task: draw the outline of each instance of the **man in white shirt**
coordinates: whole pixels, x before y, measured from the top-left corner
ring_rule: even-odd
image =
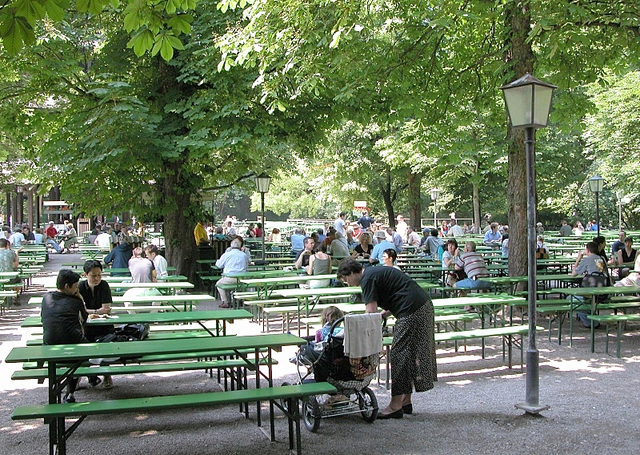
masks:
[[[459,237],[464,235],[464,230],[458,225],[456,220],[452,219],[450,223],[449,235],[455,237]]]
[[[9,237],[9,241],[12,247],[17,248],[21,247],[25,241],[25,238],[23,234],[20,229],[21,228],[17,228]]]
[[[147,257],[152,261],[155,267],[157,278],[158,279],[166,278],[168,275],[167,266],[167,262],[165,258],[160,254],[156,245],[151,244],[145,248],[145,252]]]
[[[346,221],[345,223],[346,213],[342,211],[339,215],[339,217],[335,220],[334,225],[335,231],[341,233],[346,239]]]
[[[111,232],[110,234],[111,229],[109,227],[106,231],[102,231],[96,238],[94,241],[94,245],[98,246],[101,251],[109,252],[111,249],[112,239]]]
[[[404,219],[403,215],[398,215],[396,218],[397,221],[396,226],[396,231],[400,236],[403,242],[406,242],[407,240],[408,226]]]
[[[223,274],[222,278],[216,282],[216,286],[220,295],[222,302],[219,308],[230,308],[230,291],[219,287],[222,284],[237,284],[238,282],[237,278],[230,276],[225,276],[223,275],[246,271],[250,261],[247,255],[241,250],[242,246],[242,242],[238,239],[234,239],[231,243],[230,249],[221,256],[217,261],[215,265],[222,270]]]

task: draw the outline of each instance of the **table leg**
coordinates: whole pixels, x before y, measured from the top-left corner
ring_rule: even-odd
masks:
[[[620,358],[621,356],[621,345],[622,327],[624,323],[624,321],[618,321],[617,326],[617,334],[616,341],[617,345],[616,347],[617,357]]]
[[[595,331],[594,322],[595,321],[591,320],[590,326],[591,332],[591,353],[595,353]],[[591,310],[591,314],[595,316],[597,309],[597,303],[596,294],[592,295]]]

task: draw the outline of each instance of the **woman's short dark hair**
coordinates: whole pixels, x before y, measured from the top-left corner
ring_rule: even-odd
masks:
[[[103,271],[103,267],[100,261],[94,260],[88,260],[84,263],[83,267],[83,271],[87,274],[94,268],[98,268]]]
[[[451,244],[455,246],[456,248],[458,247],[458,243],[456,239],[452,238],[447,240],[447,244]]]
[[[337,272],[337,276],[339,280],[344,277],[349,276],[354,273],[360,273],[364,267],[360,263],[352,259],[345,259],[340,263]]]
[[[70,288],[74,284],[80,280],[80,275],[73,271],[69,269],[60,269],[56,282],[57,288],[61,290],[65,288],[67,284]]]
[[[383,253],[386,253],[388,257],[392,259],[395,262],[397,258],[397,252],[395,249],[391,248],[383,250]]]

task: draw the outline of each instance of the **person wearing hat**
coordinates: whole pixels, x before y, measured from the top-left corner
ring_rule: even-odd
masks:
[[[389,248],[397,249],[393,243],[386,239],[386,233],[382,230],[378,230],[375,234],[375,238],[377,239],[378,243],[374,246],[373,251],[369,259],[372,264],[377,264],[382,262],[382,255],[385,250]]]
[[[45,231],[46,240],[45,243],[53,248],[57,253],[61,253],[61,248],[55,240],[55,238],[58,232],[54,225],[54,221],[50,221],[48,226]]]

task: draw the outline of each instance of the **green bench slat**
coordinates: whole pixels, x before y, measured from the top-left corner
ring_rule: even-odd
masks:
[[[107,366],[87,367],[81,367],[76,370],[73,376],[77,377],[99,375],[116,375],[187,371],[205,369],[232,368],[248,366],[247,362],[241,359],[232,359],[228,360],[222,360],[159,364],[136,364]],[[15,371],[11,378],[15,380],[34,379],[46,379],[48,376],[48,370],[44,368]],[[61,368],[56,371],[59,376],[65,373],[66,369]],[[262,359],[260,364],[267,365],[268,359]],[[273,365],[278,363],[274,358],[269,362]]]
[[[155,331],[151,331],[145,340],[165,340],[193,338],[207,338],[212,336],[209,333],[203,330],[196,330],[177,331],[169,332]],[[27,346],[31,346],[42,345],[43,339],[41,338],[37,338],[26,341]]]
[[[640,314],[610,314],[606,315],[587,315],[587,318],[592,320],[601,322],[605,323],[622,322],[627,322],[640,321]]]
[[[206,358],[213,357],[217,358],[231,356],[235,356],[241,354],[251,354],[255,351],[252,349],[241,349],[239,350],[217,351],[210,353],[205,353],[200,351],[194,352],[189,352],[173,354],[156,354],[144,356],[134,359],[127,359],[128,364],[133,364],[149,362],[157,362],[181,360],[196,358]],[[43,367],[35,362],[26,362],[21,365],[24,370]],[[89,366],[88,362],[85,366]]]
[[[528,333],[529,329],[529,325],[516,325],[512,326],[496,327],[460,331],[444,332],[438,332],[433,335],[436,342],[451,341],[498,336],[523,335]],[[393,340],[392,336],[383,337],[383,346],[389,346],[392,344]],[[536,326],[537,331],[545,330],[542,326]]]
[[[461,331],[439,332],[435,334],[435,342],[462,340],[476,338],[482,338],[496,336],[501,336],[520,335],[527,334],[529,330],[529,325],[517,325],[515,326],[496,327],[481,329],[477,329]],[[537,327],[536,330],[543,330],[543,327]]]
[[[330,384],[321,382],[254,389],[247,389],[219,392],[202,393],[173,396],[165,396],[86,402],[20,406],[11,415],[12,420],[34,419],[107,414],[113,413],[140,412],[220,405],[257,401],[278,400],[290,398],[301,398],[311,395],[315,395],[335,393],[337,389]]]

